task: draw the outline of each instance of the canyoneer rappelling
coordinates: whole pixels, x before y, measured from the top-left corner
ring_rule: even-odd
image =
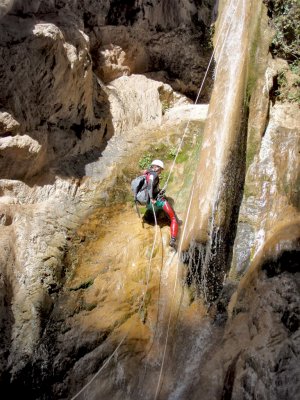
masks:
[[[177,247],[176,243],[178,232],[178,227],[181,222],[177,217],[175,212],[165,196],[165,189],[159,189],[159,176],[164,168],[164,163],[160,160],[153,160],[149,169],[142,171],[142,175],[134,179],[131,185],[135,202],[141,204],[145,204],[148,212],[153,212],[155,213],[161,210],[165,212],[171,221],[170,228],[171,237],[170,240],[169,245],[175,249]]]

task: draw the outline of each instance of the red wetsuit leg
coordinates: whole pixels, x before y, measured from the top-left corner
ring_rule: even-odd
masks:
[[[172,237],[176,238],[178,233],[178,225],[175,213],[171,206],[170,205],[166,200],[165,203],[163,207],[163,209],[167,214],[169,217],[171,221],[170,229],[171,233],[171,237]]]

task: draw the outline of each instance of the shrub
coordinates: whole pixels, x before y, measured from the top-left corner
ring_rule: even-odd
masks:
[[[268,8],[268,14],[272,19],[272,24],[275,30],[275,32],[271,47],[271,51],[274,55],[282,58],[286,60],[291,64],[292,63],[299,65],[300,57],[300,4],[299,0],[265,0],[264,2]]]
[[[146,169],[150,167],[152,161],[152,157],[153,157],[151,153],[145,153],[140,159],[138,163],[140,168],[142,169]]]

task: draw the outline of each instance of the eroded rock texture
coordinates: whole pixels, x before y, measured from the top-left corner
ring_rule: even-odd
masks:
[[[14,1],[3,5],[3,13],[10,12],[1,19],[1,71],[3,88],[0,98],[2,135],[24,135],[27,131],[34,142],[23,145],[19,156],[14,159],[14,153],[18,151],[17,139],[7,139],[0,148],[5,155],[6,161],[1,160],[2,178],[29,178],[50,165],[58,168],[61,173],[68,173],[61,164],[61,160],[85,154],[88,159],[96,158],[104,138],[108,139],[114,133],[107,96],[99,80],[107,83],[121,76],[136,73],[148,73],[150,77],[171,84],[173,88],[194,97],[204,74],[210,52],[208,45],[212,3],[208,1],[202,4],[186,2],[132,2],[125,5],[120,2],[95,2],[51,1]],[[210,84],[203,91],[201,99],[208,97]],[[85,172],[78,170],[77,174],[82,176]]]
[[[138,172],[139,157],[160,156],[171,167],[176,147],[188,120],[192,121],[168,191],[181,218],[189,202],[188,196],[198,161],[202,127],[207,109],[189,105],[195,98],[211,53],[208,35],[214,1],[165,0],[133,1],[7,0],[0,4],[0,172],[0,334],[0,386],[13,396],[37,399],[60,398],[119,399],[281,399],[295,400],[299,392],[299,112],[297,105],[275,99],[274,79],[280,72],[279,64],[269,58],[266,10],[255,20],[261,24],[249,53],[249,68],[245,68],[245,79],[238,94],[250,110],[242,122],[248,137],[243,164],[246,175],[241,208],[231,204],[237,224],[231,268],[218,276],[218,298],[208,309],[198,297],[199,274],[189,281],[187,269],[168,248],[169,222],[160,221],[157,242],[153,248],[154,220],[142,224],[130,202],[129,180]],[[211,82],[209,78],[199,101],[208,100]],[[262,2],[254,0],[250,2],[257,13]],[[230,71],[232,54],[228,54],[228,63],[221,67]],[[225,248],[226,264],[230,265],[231,255]],[[224,186],[227,201],[233,200]],[[236,226],[228,225],[229,232],[235,232]],[[221,10],[226,9],[226,2],[220,1]],[[92,384],[82,390],[93,379]]]
[[[145,132],[146,127],[158,127],[162,121],[165,109],[180,103],[187,104],[191,101],[173,90],[178,89],[194,98],[211,52],[206,38],[211,20],[212,1],[200,3],[186,1],[169,3],[132,1],[127,3],[116,1],[16,1],[1,1],[0,10],[0,86],[0,237],[1,241],[0,274],[1,385],[17,395],[22,392],[35,397],[43,396],[53,384],[50,396],[67,396],[69,381],[60,382],[60,374],[74,365],[74,360],[63,362],[53,375],[49,369],[56,354],[46,352],[40,338],[49,333],[46,327],[58,295],[63,287],[66,271],[65,257],[75,231],[85,217],[99,202],[103,204],[109,197],[109,188],[117,178],[117,169],[121,159],[129,154]],[[91,334],[90,344],[82,347],[75,360],[92,347],[95,337]],[[156,81],[135,74],[150,74]],[[50,323],[50,334],[55,333],[55,323]],[[74,313],[73,303],[66,315]],[[67,352],[63,351],[59,360],[65,359]],[[207,98],[209,89],[202,95]],[[102,335],[96,341],[106,339]]]

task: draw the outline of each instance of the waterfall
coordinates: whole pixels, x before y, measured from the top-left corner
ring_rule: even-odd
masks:
[[[247,85],[251,60],[251,51],[255,38],[256,27],[259,20],[262,4],[255,0],[250,1],[242,0],[232,0],[220,3],[220,10],[221,14],[217,21],[216,30],[217,41],[215,55],[216,66],[215,73],[215,82],[210,104],[199,163],[196,169],[192,189],[193,193],[189,209],[186,213],[185,233],[182,239],[182,250],[188,253],[188,260],[190,269],[200,282],[200,290],[207,302],[213,301],[221,290],[223,278],[229,266],[239,205],[241,201],[245,171],[245,156],[247,131],[248,99],[249,93]]]

